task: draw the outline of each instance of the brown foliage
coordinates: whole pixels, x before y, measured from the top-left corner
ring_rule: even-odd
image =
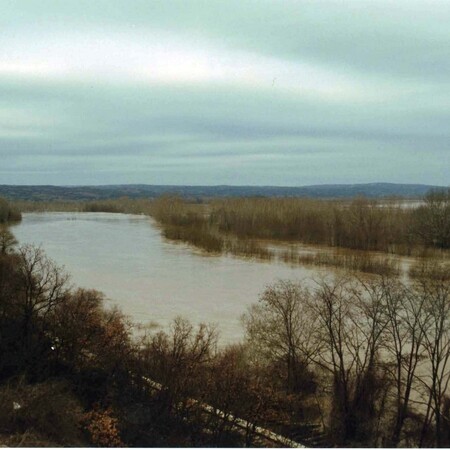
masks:
[[[120,437],[120,433],[118,427],[118,419],[114,415],[112,408],[102,409],[98,407],[85,414],[82,419],[82,428],[86,431],[93,446],[100,447],[123,447],[125,446]]]
[[[48,331],[51,337],[56,357],[77,372],[90,369],[100,369],[110,376],[114,376],[117,371],[122,372],[126,371],[133,353],[130,335],[130,326],[120,312],[114,309],[108,311],[104,309],[103,302],[104,298],[102,294],[96,291],[79,289],[70,295],[64,303],[57,306],[48,318]]]

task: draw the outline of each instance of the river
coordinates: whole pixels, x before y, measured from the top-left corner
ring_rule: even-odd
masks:
[[[318,268],[291,267],[280,262],[263,262],[224,255],[218,256],[207,256],[188,245],[166,241],[151,218],[144,216],[104,213],[24,213],[22,222],[11,229],[21,244],[41,245],[48,256],[69,273],[74,286],[100,290],[105,294],[109,305],[116,305],[136,323],[166,328],[175,317],[182,316],[194,323],[213,323],[218,325],[221,343],[231,343],[239,341],[243,336],[243,328],[239,319],[250,304],[257,302],[259,295],[267,285],[279,279],[303,280],[318,275]]]

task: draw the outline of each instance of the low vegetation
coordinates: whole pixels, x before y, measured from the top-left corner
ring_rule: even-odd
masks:
[[[356,251],[343,251],[341,250],[332,252],[322,251],[311,253],[298,253],[298,251],[287,251],[282,254],[282,258],[285,262],[308,265],[334,267],[353,271],[383,275],[400,275],[399,261],[382,255],[374,255],[368,252]]]
[[[194,224],[187,226],[168,225],[163,228],[163,236],[168,239],[185,242],[193,245],[201,249],[211,253],[221,253],[224,247],[224,240],[220,237],[208,231],[208,229],[201,224],[197,225]]]
[[[267,248],[268,247],[253,240],[229,239],[226,241],[225,248],[228,253],[238,256],[251,258],[255,258],[261,260],[271,260],[275,258],[275,253]]]
[[[21,214],[19,209],[12,205],[5,199],[0,197],[0,225],[9,223],[18,222],[22,219]]]
[[[327,201],[304,199],[278,199],[250,198],[214,200],[207,204],[192,203],[176,197],[162,197],[147,204],[145,213],[152,215],[161,226],[165,237],[190,243],[208,252],[228,252],[235,255],[269,259],[275,258],[277,254],[269,249],[267,243],[273,241],[291,241],[309,245],[319,245],[338,249],[338,251],[317,251],[313,254],[290,251],[283,252],[280,259],[290,263],[337,267],[361,272],[390,275],[399,274],[399,263],[395,258],[380,255],[384,253],[447,258],[448,237],[450,226],[450,192],[431,192],[424,200],[424,204],[414,208],[402,208],[399,204],[391,203],[383,205],[376,201],[359,198],[352,201]]]
[[[450,280],[450,262],[448,261],[425,260],[419,260],[410,266],[408,273],[411,278],[416,279],[430,279],[446,281]]]
[[[424,204],[414,208],[403,208],[398,204],[387,203],[383,204],[378,201],[361,198],[357,198],[351,201],[331,201],[327,200],[250,198],[215,200],[211,203],[210,223],[215,225],[222,233],[230,233],[243,238],[252,238],[297,241],[308,244],[405,254],[411,254],[417,246],[433,247],[441,249],[450,248],[450,191],[430,192],[424,199]]]
[[[93,202],[88,202],[83,205],[82,212],[99,212],[118,213],[122,212],[121,207],[115,203],[117,202],[109,201],[91,201]]]

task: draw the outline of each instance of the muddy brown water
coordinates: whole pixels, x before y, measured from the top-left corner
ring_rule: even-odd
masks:
[[[159,229],[148,216],[104,213],[49,213],[24,213],[22,222],[11,229],[21,244],[29,243],[42,246],[48,256],[61,265],[70,273],[73,285],[86,288],[93,288],[104,292],[110,305],[116,305],[135,322],[144,325],[155,324],[166,329],[175,317],[182,316],[195,323],[214,323],[219,326],[221,343],[237,342],[243,337],[243,329],[240,318],[249,305],[258,301],[258,297],[267,285],[279,279],[309,280],[326,273],[326,269],[292,266],[276,261],[258,261],[225,255],[207,256],[188,245],[170,242],[163,238]]]

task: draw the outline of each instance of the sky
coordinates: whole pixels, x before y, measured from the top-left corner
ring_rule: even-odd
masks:
[[[40,184],[73,185],[87,184],[266,185],[295,186],[314,184],[384,182],[450,185],[450,0],[371,1],[221,0],[0,0],[0,184]]]

